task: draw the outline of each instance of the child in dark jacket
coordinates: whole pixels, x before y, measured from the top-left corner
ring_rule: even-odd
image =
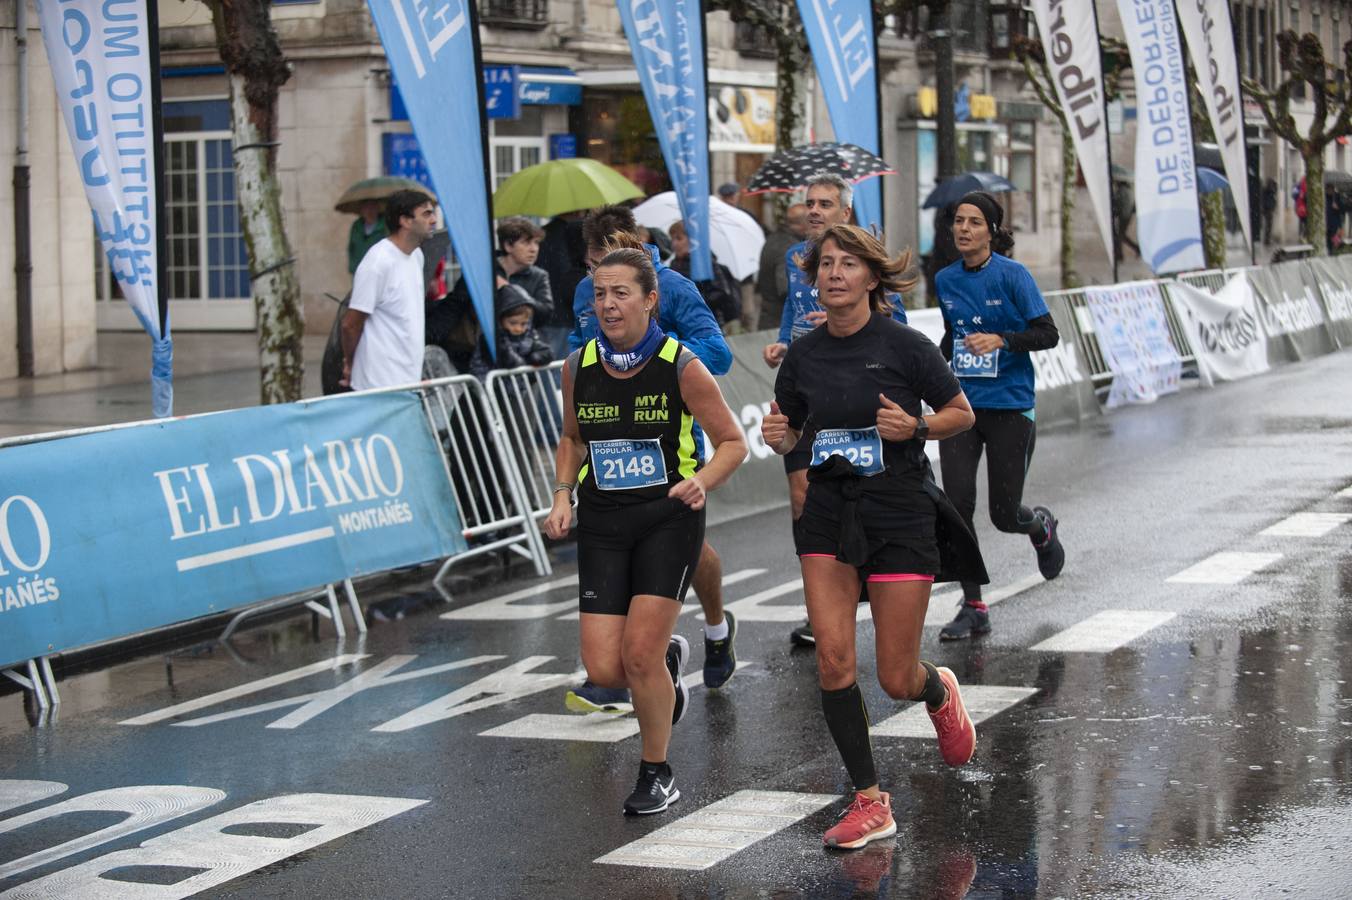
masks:
[[[553,353],[533,326],[535,305],[530,295],[520,287],[500,279],[495,298],[497,321],[497,359],[493,362],[488,352],[486,339],[482,338],[470,362],[470,371],[483,381],[492,369],[510,369],[528,365],[538,367],[547,365],[553,361]]]

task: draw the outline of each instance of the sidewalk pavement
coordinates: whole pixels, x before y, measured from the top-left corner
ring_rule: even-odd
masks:
[[[151,419],[150,339],[140,332],[101,332],[98,337],[98,368],[36,378],[0,380],[0,438]],[[257,405],[260,391],[256,334],[249,332],[187,332],[174,335],[174,415],[188,415]],[[306,335],[302,348],[305,367],[303,396],[320,396],[320,363],[326,339],[324,335]]]

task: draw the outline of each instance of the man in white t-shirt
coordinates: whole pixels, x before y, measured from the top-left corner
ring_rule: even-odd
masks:
[[[385,219],[390,235],[369,249],[355,272],[351,298],[342,323],[343,375],[342,383],[357,391],[420,382],[424,350],[424,263],[420,244],[432,233],[436,224],[435,202],[426,194],[415,191],[398,191],[386,203]]]

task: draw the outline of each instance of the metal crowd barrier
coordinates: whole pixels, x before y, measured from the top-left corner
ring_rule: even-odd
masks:
[[[565,361],[558,360],[545,367],[524,367],[508,370],[493,370],[487,377],[485,388],[521,480],[525,505],[537,522],[547,516],[552,507],[555,478],[554,455],[562,434],[561,372]]]
[[[365,392],[361,395],[413,391],[419,393],[428,423],[440,446],[444,470],[454,496],[463,533],[470,547],[444,561],[433,581],[439,582],[456,563],[504,548],[531,560],[537,575],[546,576],[553,571],[537,524],[539,500],[528,500],[518,460],[537,460],[531,471],[532,499],[541,496],[537,477],[546,470],[552,480],[552,451],[558,437],[560,419],[544,415],[549,409],[558,410],[557,387],[538,395],[553,400],[529,408],[523,398],[535,395],[523,385],[530,372],[557,385],[559,363],[549,369],[506,372],[496,381],[502,401],[491,398],[485,386],[469,374],[444,377],[408,385]],[[312,590],[261,601],[238,610],[220,638],[226,640],[246,617],[300,604],[333,621],[336,637],[346,636],[335,583]],[[0,662],[0,674],[33,692],[41,710],[61,702],[48,657],[26,662],[26,671]],[[0,448],[55,441],[78,436],[162,424],[162,420],[145,420],[0,439]],[[340,583],[358,632],[366,632],[366,623],[350,578]],[[499,407],[542,417],[530,429],[504,418],[498,411]],[[540,439],[548,442],[548,467],[541,454],[523,456],[518,449]],[[300,401],[304,403],[341,402],[355,394],[340,394]],[[542,496],[552,502],[552,483]],[[220,414],[204,413],[181,418]]]

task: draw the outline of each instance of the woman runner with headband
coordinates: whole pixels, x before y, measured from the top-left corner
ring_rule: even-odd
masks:
[[[940,442],[940,461],[944,488],[975,535],[976,477],[984,446],[986,452],[990,519],[999,532],[1029,535],[1042,577],[1051,580],[1059,574],[1065,561],[1056,518],[1045,506],[1027,507],[1022,504],[1024,481],[1035,445],[1035,383],[1030,352],[1052,348],[1060,341],[1057,329],[1029,270],[1006,255],[1013,249],[1013,236],[1001,227],[1004,211],[990,194],[978,191],[963,196],[956,209],[952,231],[961,258],[936,274],[936,286],[946,330],[941,345],[974,409],[975,423],[970,430]],[[940,640],[957,640],[988,633],[991,626],[979,583],[963,581],[963,600],[956,618],[940,630]]]
[[[923,443],[957,434],[971,426],[972,413],[958,383],[936,347],[918,331],[891,320],[885,293],[909,288],[910,254],[893,259],[870,233],[853,225],[835,225],[827,230],[801,263],[827,315],[826,324],[790,344],[776,381],[775,400],[761,427],[765,443],[781,455],[792,450],[806,427],[815,429],[804,510],[794,529],[809,617],[815,637],[823,713],[856,792],[841,820],[823,835],[826,846],[851,850],[896,832],[888,793],[880,789],[869,736],[869,718],[856,677],[856,618],[861,582],[865,582],[875,629],[876,669],[886,694],[900,700],[924,700],[938,735],[941,754],[948,765],[964,765],[974,753],[976,735],[952,671],[919,660],[919,647],[932,582],[960,577],[986,580],[975,544],[931,477]],[[922,418],[922,401],[938,412]]]
[[[590,682],[607,688],[629,688],[640,727],[642,754],[636,787],[623,805],[626,815],[661,813],[681,797],[666,757],[672,726],[683,716],[688,698],[681,672],[690,652],[685,638],[672,634],[704,542],[705,494],[723,484],[747,455],[746,440],[711,374],[692,353],[657,327],[659,297],[656,272],[645,250],[610,249],[594,270],[595,313],[600,335],[569,356],[561,375],[565,423],[556,455],[557,487],[543,530],[553,540],[567,535],[572,519],[572,493],[578,491],[578,553],[581,652]],[[700,463],[692,430],[697,419],[717,448],[707,464]]]

